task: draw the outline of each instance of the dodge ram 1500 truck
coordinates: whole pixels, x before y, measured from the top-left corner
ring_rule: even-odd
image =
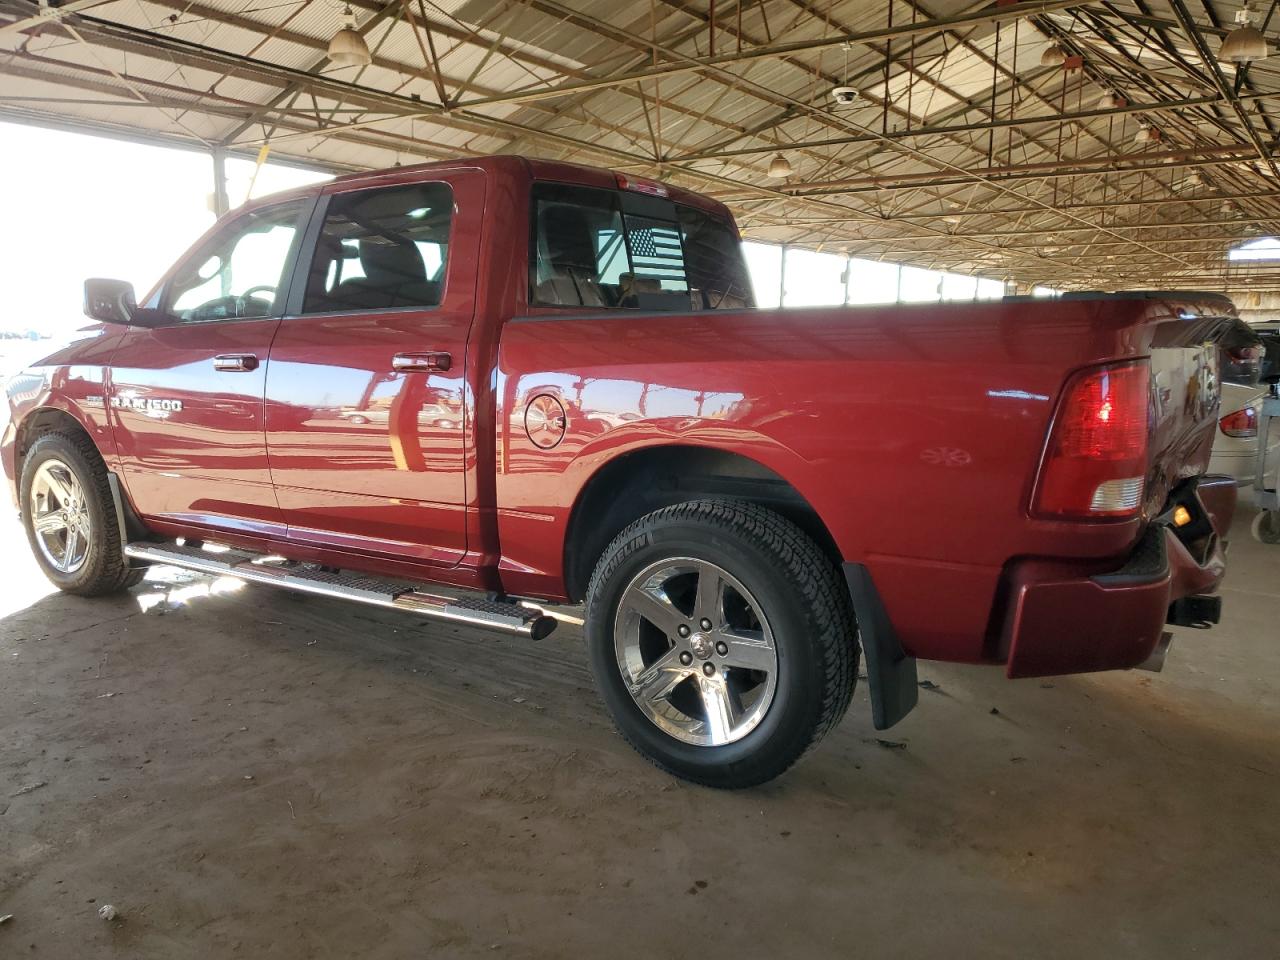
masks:
[[[875,726],[896,724],[916,703],[916,658],[1003,665],[1012,678],[1160,664],[1173,625],[1214,623],[1235,483],[1204,476],[1219,402],[1216,341],[1235,309],[1217,295],[1144,293],[871,308],[755,309],[735,222],[722,204],[679,188],[610,172],[513,156],[357,174],[253,203],[223,218],[138,304],[128,283],[87,280],[85,312],[99,323],[7,384],[12,414],[0,452],[37,561],[58,588],[88,596],[134,585],[148,564],[172,564],[541,639],[555,623],[538,602],[585,603],[585,656],[620,733],[663,769],[708,785],[745,787],[779,775],[843,717],[864,657]]]

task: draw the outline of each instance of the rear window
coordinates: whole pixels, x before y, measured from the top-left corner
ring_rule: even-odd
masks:
[[[541,183],[533,191],[530,272],[530,302],[537,305],[679,311],[754,307],[740,243],[732,226],[697,209],[663,198],[621,191]]]

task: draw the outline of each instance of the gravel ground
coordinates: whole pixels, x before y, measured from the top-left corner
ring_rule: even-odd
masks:
[[[1268,957],[1280,942],[1280,553],[1236,530],[1224,625],[1211,632],[1181,631],[1164,671],[1007,682],[996,669],[921,663],[921,707],[895,730],[876,734],[863,688],[842,726],[785,778],[753,792],[721,793],[681,783],[655,770],[615,736],[591,689],[578,628],[571,622],[541,644],[422,624],[402,615],[162,569],[129,594],[96,602],[50,593],[14,520],[0,519],[0,917],[0,958],[433,957],[899,957]]]

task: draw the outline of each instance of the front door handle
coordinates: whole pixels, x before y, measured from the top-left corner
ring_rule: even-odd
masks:
[[[227,354],[213,357],[213,365],[215,370],[223,372],[240,371],[254,371],[258,366],[258,358],[252,354]]]
[[[414,372],[421,371],[438,372],[448,371],[451,367],[451,355],[447,352],[437,352],[399,353],[393,357],[393,369],[402,372]]]

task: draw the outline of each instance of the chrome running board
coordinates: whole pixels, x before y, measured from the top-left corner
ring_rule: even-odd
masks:
[[[553,632],[557,621],[539,609],[512,602],[475,597],[452,597],[421,592],[413,583],[316,568],[231,548],[211,549],[186,544],[137,542],[126,545],[124,554],[134,560],[165,565],[303,592],[359,602],[414,614],[436,621],[484,628],[537,640]]]

